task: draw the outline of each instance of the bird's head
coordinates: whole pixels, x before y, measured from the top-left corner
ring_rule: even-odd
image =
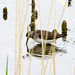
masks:
[[[30,31],[26,33],[26,37],[28,38],[32,38],[34,34],[34,31]]]

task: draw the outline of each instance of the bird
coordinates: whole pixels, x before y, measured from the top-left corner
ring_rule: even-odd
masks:
[[[55,28],[52,32],[45,30],[40,30],[30,31],[26,33],[27,40],[26,44],[27,43],[29,38],[31,38],[37,42],[40,43],[42,43],[43,40],[43,43],[50,44],[53,42],[54,36],[56,40],[57,38],[58,40],[58,38],[66,36],[66,34],[59,34]],[[42,35],[41,33],[42,31]],[[48,33],[48,34],[47,35],[47,33]],[[47,36],[47,37],[46,38],[46,36]]]

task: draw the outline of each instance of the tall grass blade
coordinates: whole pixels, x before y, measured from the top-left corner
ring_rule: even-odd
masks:
[[[7,55],[7,59],[6,68],[6,75],[8,75],[8,57]]]

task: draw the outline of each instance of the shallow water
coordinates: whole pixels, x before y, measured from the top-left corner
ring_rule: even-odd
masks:
[[[9,75],[14,75],[15,65],[15,30],[16,14],[16,1],[14,0],[10,0],[6,2],[4,1],[6,0],[2,0],[1,2],[0,0],[0,75],[5,75],[6,73],[6,66],[7,54],[9,58],[9,68],[8,66],[9,70]],[[73,1],[71,7],[69,7],[74,14],[73,16],[66,8],[65,10],[64,17],[63,15],[62,21],[65,20],[67,21],[68,30],[67,33],[68,34],[65,40],[67,41],[63,41],[63,39],[61,38],[57,40],[56,41],[56,48],[58,49],[56,53],[55,54],[55,65],[56,75],[74,75],[75,61],[75,24],[74,26],[75,18],[75,1]],[[40,1],[41,14],[42,28],[43,30],[47,30],[47,28],[49,16],[51,1],[43,0]],[[41,68],[42,60],[40,48],[42,47],[39,47],[39,51],[35,50],[32,54],[37,60],[37,61],[33,59],[31,59],[31,75],[40,75],[41,73]],[[23,51],[22,52],[22,56],[25,56],[25,59],[22,58],[23,64],[22,62],[23,68],[23,73],[24,75],[28,75],[29,63],[29,57],[27,53],[26,54],[27,49],[26,44],[26,37],[27,27],[28,23],[26,21],[23,37],[23,42],[22,40],[23,44],[22,47]],[[63,8],[63,4],[58,0],[56,5],[56,28],[57,28]],[[48,66],[46,71],[46,75],[49,75],[50,65],[51,65],[51,61],[52,59],[52,64],[51,75],[55,74],[54,73],[53,68],[53,58],[51,54],[50,56]],[[49,31],[52,31],[54,28],[54,15],[53,10],[55,9],[52,9],[52,14],[50,23],[49,27]],[[8,17],[6,21],[3,18],[3,8],[6,6],[8,10]],[[36,19],[36,29],[40,29],[40,25],[39,16],[37,21]],[[33,49],[35,44],[36,43],[32,43],[35,41],[31,40],[30,39],[30,44]],[[45,57],[44,62],[46,65],[47,57],[48,57],[46,53]],[[29,4],[29,18],[31,14],[30,10],[31,12],[31,7]],[[38,11],[38,3],[36,0],[36,8]],[[61,32],[61,24],[58,31],[60,34]],[[38,45],[34,47],[36,48],[34,49],[37,49],[39,45]],[[30,2],[29,3],[30,5]],[[18,51],[17,52],[18,54]]]

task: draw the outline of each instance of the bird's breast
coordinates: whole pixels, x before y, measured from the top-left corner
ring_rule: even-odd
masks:
[[[35,41],[39,43],[43,43],[41,42],[50,44],[54,41],[52,40],[46,40],[38,38],[35,40]]]

